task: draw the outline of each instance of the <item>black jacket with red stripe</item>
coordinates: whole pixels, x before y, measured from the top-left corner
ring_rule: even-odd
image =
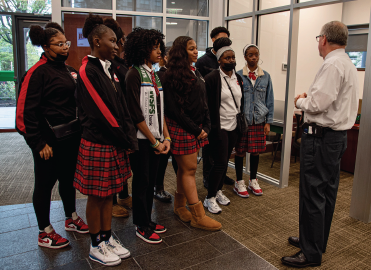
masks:
[[[107,76],[99,59],[86,56],[82,62],[77,81],[77,90],[76,94],[79,111],[79,116],[83,129],[83,133],[82,137],[86,140],[95,143],[106,145],[112,145],[120,147],[124,149],[138,150],[138,144],[136,136],[136,132],[128,110],[124,96],[121,90],[119,80],[110,67],[111,79]]]
[[[25,140],[32,150],[39,152],[45,147],[46,143],[51,146],[56,145],[56,139],[45,119],[53,126],[67,123],[76,118],[76,105],[74,97],[76,86],[77,71],[71,67],[62,62],[51,61],[43,54],[38,62],[28,70],[21,80],[18,96],[16,115],[16,128],[19,133],[24,136]]]

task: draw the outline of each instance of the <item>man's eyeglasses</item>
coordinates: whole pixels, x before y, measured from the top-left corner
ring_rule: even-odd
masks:
[[[71,45],[71,41],[66,41],[65,43],[61,42],[62,43],[51,44],[49,45],[54,45],[62,48],[63,47],[65,46],[70,47]]]
[[[319,42],[321,36],[322,37],[325,35],[319,35],[317,36],[316,37],[316,41]]]

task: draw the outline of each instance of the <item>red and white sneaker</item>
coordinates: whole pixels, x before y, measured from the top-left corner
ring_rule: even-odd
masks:
[[[260,187],[258,183],[257,179],[253,179],[252,181],[250,178],[249,183],[248,189],[250,189],[254,195],[259,196],[263,195],[262,189]]]
[[[68,231],[74,231],[76,232],[86,234],[84,233],[89,233],[89,230],[88,225],[86,225],[82,219],[78,216],[77,215],[75,211],[72,215],[72,218],[68,218],[65,222],[65,230]],[[75,220],[73,219],[74,217],[75,219]]]
[[[160,225],[155,223],[151,221],[149,222],[149,226],[155,233],[159,234],[164,233],[168,230],[162,225]]]
[[[38,238],[38,245],[42,247],[45,247],[53,249],[59,249],[68,246],[70,242],[66,239],[62,237],[54,231],[53,227],[50,225],[46,227],[44,232],[40,232]]]
[[[236,181],[233,190],[237,195],[244,198],[248,198],[249,196],[249,194],[248,194],[244,180],[238,180],[240,181]]]
[[[136,231],[136,235],[144,241],[151,244],[157,244],[162,242],[162,241],[161,237],[150,228],[149,227],[145,227],[141,228],[137,226]]]

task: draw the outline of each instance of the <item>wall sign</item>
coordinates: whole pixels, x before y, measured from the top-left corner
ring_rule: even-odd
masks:
[[[90,47],[89,43],[87,38],[84,38],[82,32],[82,28],[77,28],[77,47]]]

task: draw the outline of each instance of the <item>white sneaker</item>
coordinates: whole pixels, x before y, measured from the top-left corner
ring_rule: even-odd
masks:
[[[89,258],[94,261],[102,264],[108,266],[113,266],[117,265],[121,263],[121,258],[115,254],[110,251],[107,247],[104,241],[103,241],[96,247],[90,246]]]
[[[248,198],[249,196],[249,194],[248,194],[244,180],[240,180],[235,182],[235,185],[233,189],[235,193],[239,196],[244,198]]]
[[[120,257],[122,259],[128,258],[131,254],[130,253],[127,249],[123,247],[122,243],[115,239],[111,236],[108,241],[105,242],[106,245],[108,249],[109,250],[113,253]]]
[[[217,214],[221,213],[222,210],[217,203],[215,197],[213,197],[209,199],[207,198],[205,198],[203,205],[207,208],[210,213]]]
[[[253,194],[257,196],[261,196],[263,194],[262,190],[259,185],[257,179],[251,179],[253,180],[249,180],[249,184],[248,188],[252,191]]]
[[[223,194],[222,190],[219,190],[216,195],[216,201],[220,204],[225,206],[230,204],[230,200]]]

